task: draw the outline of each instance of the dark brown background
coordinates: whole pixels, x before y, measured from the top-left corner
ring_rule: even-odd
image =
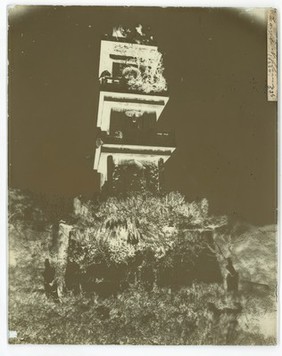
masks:
[[[276,223],[276,103],[266,102],[266,27],[251,17],[243,16],[239,11],[224,9],[148,8],[58,7],[26,7],[24,12],[10,12],[9,24],[9,186],[50,194],[73,196],[81,193],[90,196],[98,189],[99,176],[92,170],[95,145],[98,93],[98,72],[100,41],[102,36],[115,25],[142,24],[149,25],[164,55],[165,75],[169,84],[170,99],[159,121],[161,129],[174,129],[176,133],[177,149],[166,165],[166,182],[169,189],[184,192],[189,200],[205,197],[209,199],[212,213],[227,214],[258,225]]]

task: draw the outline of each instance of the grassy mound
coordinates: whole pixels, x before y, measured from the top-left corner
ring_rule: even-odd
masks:
[[[15,219],[12,215],[9,227],[9,243],[10,255],[9,278],[9,330],[15,330],[18,334],[17,338],[9,339],[10,343],[53,344],[185,344],[193,345],[224,344],[246,345],[275,344],[276,340],[273,334],[267,332],[262,326],[269,315],[275,314],[275,296],[272,290],[256,292],[242,291],[235,297],[231,294],[227,294],[221,283],[205,283],[195,280],[188,285],[179,284],[175,289],[155,285],[149,290],[141,283],[130,283],[128,288],[104,299],[95,293],[74,295],[68,291],[58,304],[44,295],[43,274],[44,258],[48,256],[51,233],[48,229],[38,230],[35,225],[23,224],[20,218]],[[189,266],[193,265],[195,256],[204,247],[196,241],[198,235],[191,232],[192,225],[198,229],[220,222],[207,216],[206,202],[189,205],[178,194],[162,198],[162,204],[155,197],[149,197],[144,200],[133,198],[121,201],[115,198],[100,203],[96,206],[88,206],[88,210],[76,220],[76,228],[82,233],[75,238],[80,244],[80,252],[73,250],[73,258],[79,259],[83,268],[102,259],[110,265],[123,263],[129,266],[136,252],[151,250],[153,254],[154,267],[169,265],[172,270],[176,267],[175,261],[184,261]],[[14,203],[20,213],[23,209],[23,199],[19,205],[15,198]],[[188,235],[178,234],[181,229],[190,231]],[[117,242],[121,230],[123,238],[122,243]],[[176,226],[171,225],[169,217],[173,217]]]

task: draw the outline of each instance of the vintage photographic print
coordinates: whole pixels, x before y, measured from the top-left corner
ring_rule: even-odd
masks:
[[[276,345],[277,339],[277,11],[271,8],[108,7],[90,6],[39,6],[15,5],[8,8],[8,152],[9,156],[8,219],[9,264],[8,269],[8,343],[13,344],[164,345]]]

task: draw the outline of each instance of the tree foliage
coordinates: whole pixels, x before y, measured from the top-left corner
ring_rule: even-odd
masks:
[[[71,246],[71,259],[86,268],[93,263],[104,261],[109,265],[114,264],[130,264],[139,256],[152,256],[156,265],[169,263],[168,255],[172,259],[174,254],[181,254],[192,261],[206,245],[200,235],[204,231],[217,224],[223,223],[224,219],[218,219],[208,216],[208,203],[206,199],[196,202],[188,203],[180,193],[172,193],[162,196],[132,193],[130,196],[122,198],[112,197],[102,202],[92,203],[87,203],[87,213],[80,217],[76,226]]]

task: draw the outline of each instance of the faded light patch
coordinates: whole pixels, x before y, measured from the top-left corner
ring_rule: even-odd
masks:
[[[17,338],[17,331],[11,330],[9,330],[8,335],[9,340],[10,339]]]

